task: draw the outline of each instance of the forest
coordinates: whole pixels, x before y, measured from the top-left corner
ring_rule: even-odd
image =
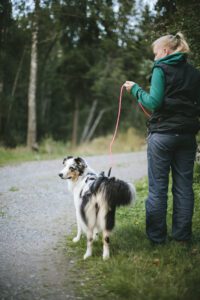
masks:
[[[153,1],[154,5],[150,5],[152,1],[122,0],[0,0],[0,147],[15,147],[19,145],[25,145],[33,149],[45,138],[50,137],[54,140],[67,142],[73,145],[77,145],[99,136],[103,136],[112,132],[115,125],[118,106],[118,99],[121,85],[127,80],[135,81],[148,91],[153,58],[151,46],[152,42],[161,35],[169,33],[174,34],[179,30],[184,34],[191,48],[189,59],[191,63],[200,69],[200,1],[194,0],[163,0]],[[120,127],[125,130],[131,126],[141,132],[145,132],[146,120],[135,100],[129,95],[125,94],[123,101]]]

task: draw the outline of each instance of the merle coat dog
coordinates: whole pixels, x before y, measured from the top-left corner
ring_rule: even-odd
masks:
[[[79,241],[81,236],[81,232],[85,233],[87,237],[87,249],[83,259],[85,259],[92,255],[92,247],[93,241],[98,233],[98,232],[102,232],[103,236],[103,260],[108,259],[110,255],[109,250],[109,237],[115,223],[115,213],[116,207],[129,204],[135,200],[135,189],[133,185],[124,181],[117,179],[113,177],[105,176],[103,172],[98,175],[91,169],[83,158],[69,156],[63,160],[64,167],[59,174],[60,177],[67,180],[69,190],[73,193],[76,212],[77,226],[77,236],[72,240],[75,242]]]

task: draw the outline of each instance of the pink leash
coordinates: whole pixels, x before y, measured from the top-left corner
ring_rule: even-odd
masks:
[[[119,124],[120,117],[121,111],[122,96],[123,94],[124,85],[121,86],[121,87],[119,99],[119,103],[117,119],[114,133],[111,141],[109,147],[109,152],[111,159],[111,168],[109,170],[108,177],[110,176],[112,165],[113,167],[112,154],[112,147],[115,140]],[[148,113],[140,102],[138,102],[138,104],[141,108],[146,116],[150,117],[151,115]]]
[[[122,96],[123,92],[124,85],[121,86],[121,87],[119,99],[118,115],[117,118],[116,125],[113,137],[110,144],[109,148],[109,152],[112,157],[112,146],[114,142],[117,132],[119,124],[120,117],[121,111]]]
[[[145,109],[141,103],[139,101],[138,104],[141,108],[146,116],[151,117],[151,114],[148,113],[146,109],[145,111]]]

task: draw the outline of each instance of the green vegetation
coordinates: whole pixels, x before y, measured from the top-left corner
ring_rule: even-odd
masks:
[[[116,226],[112,236],[110,245],[111,249],[111,259],[105,262],[102,259],[102,246],[101,239],[94,244],[94,252],[92,257],[85,261],[83,260],[83,256],[86,249],[86,241],[83,237],[78,245],[71,242],[72,236],[68,239],[66,246],[66,252],[71,258],[71,280],[80,299],[123,299],[152,300],[157,299],[161,300],[166,299],[195,300],[200,299],[200,235],[200,225],[199,221],[200,207],[200,197],[199,174],[195,173],[194,189],[196,201],[193,222],[193,239],[191,245],[186,245],[168,240],[166,245],[154,246],[147,240],[145,233],[145,207],[144,205],[148,187],[146,178],[136,183],[137,191],[137,201],[134,207],[128,208],[122,208],[117,211],[116,220],[117,218]],[[168,219],[168,232],[170,236],[172,209],[172,198],[169,192]]]
[[[143,22],[142,14],[143,6],[140,7],[140,14],[136,8],[135,1],[79,0],[37,0],[37,14],[34,10],[34,5],[30,5],[24,0],[9,0],[0,4],[0,42],[1,46],[0,57],[0,144],[7,147],[15,147],[26,143],[27,133],[28,111],[27,107],[30,78],[30,62],[32,43],[32,34],[34,30],[34,18],[38,19],[37,60],[36,109],[37,141],[39,142],[47,136],[51,136],[54,140],[66,142],[70,140],[74,145],[80,142],[94,103],[98,101],[89,125],[89,131],[97,119],[102,119],[94,131],[93,138],[111,133],[115,123],[114,117],[117,113],[119,91],[121,86],[127,78],[135,78],[148,86],[148,80],[146,76],[150,71],[150,55],[151,50],[147,48],[147,43],[143,38],[143,34],[139,29]],[[138,110],[130,109],[131,103],[131,97],[126,94],[123,108],[126,113],[122,115],[123,129],[132,126],[145,129],[145,121]],[[133,18],[137,24],[137,32],[132,22]],[[145,55],[140,56],[143,49],[145,49]]]
[[[147,1],[97,0],[39,0],[35,1],[15,0],[9,0],[0,2],[0,131],[0,147],[15,147],[26,144],[27,136],[27,124],[30,117],[28,113],[28,104],[30,76],[30,64],[32,44],[32,35],[34,31],[34,17],[38,22],[37,51],[37,78],[35,87],[36,93],[35,101],[36,113],[37,142],[40,143],[45,137],[50,136],[56,141],[71,142],[75,145],[79,144],[88,139],[105,135],[112,133],[115,122],[120,88],[125,80],[133,80],[148,90],[153,57],[151,49],[151,44],[153,40],[164,34],[182,31],[188,40],[191,48],[191,59],[195,66],[200,68],[200,20],[199,16],[200,2],[196,0],[158,0],[153,11],[146,5]],[[144,132],[145,128],[145,120],[134,101],[134,108],[131,103],[133,100],[131,96],[125,93],[122,106],[121,125],[124,130],[132,126]],[[37,14],[33,3],[38,3]],[[83,139],[85,128],[87,134]],[[39,157],[35,154],[34,159]]]
[[[23,162],[30,161],[48,160],[53,159],[64,156],[68,153],[69,147],[62,142],[56,142],[51,139],[47,139],[42,143],[40,144],[39,149],[36,153],[36,151],[32,151],[23,146],[19,146],[13,149],[12,148],[8,148],[0,147],[0,166],[6,165],[9,164],[15,164]]]
[[[15,186],[12,186],[9,190],[9,191],[14,192],[19,191],[19,188]]]
[[[88,155],[107,154],[109,153],[109,145],[112,139],[112,135],[108,135],[104,137],[99,137],[94,139],[90,142],[81,144],[79,147],[72,148],[69,143],[57,142],[50,138],[45,139],[41,142],[39,146],[39,150],[36,152],[28,150],[26,147],[18,147],[14,149],[0,147],[0,166],[8,164],[18,163],[26,161],[48,160],[58,158],[64,157],[67,155],[80,155],[84,156]],[[145,145],[145,141],[144,137],[138,132],[132,128],[129,128],[127,131],[119,132],[113,145],[113,153],[126,152],[136,151],[140,150]]]
[[[6,213],[4,211],[0,210],[0,218],[2,218],[6,216]]]

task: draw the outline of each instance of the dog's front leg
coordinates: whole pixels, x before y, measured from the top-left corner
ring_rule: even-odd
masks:
[[[109,244],[110,240],[109,235],[110,237],[110,232],[106,230],[104,231],[103,232],[103,260],[105,260],[109,259],[110,255]]]
[[[77,236],[73,238],[73,242],[75,243],[79,241],[81,237],[81,226],[79,221],[79,217],[77,213],[76,217],[77,221]]]
[[[88,230],[87,233],[87,248],[86,252],[84,256],[84,260],[91,256],[92,255],[92,251],[93,237],[93,232],[92,230]]]

